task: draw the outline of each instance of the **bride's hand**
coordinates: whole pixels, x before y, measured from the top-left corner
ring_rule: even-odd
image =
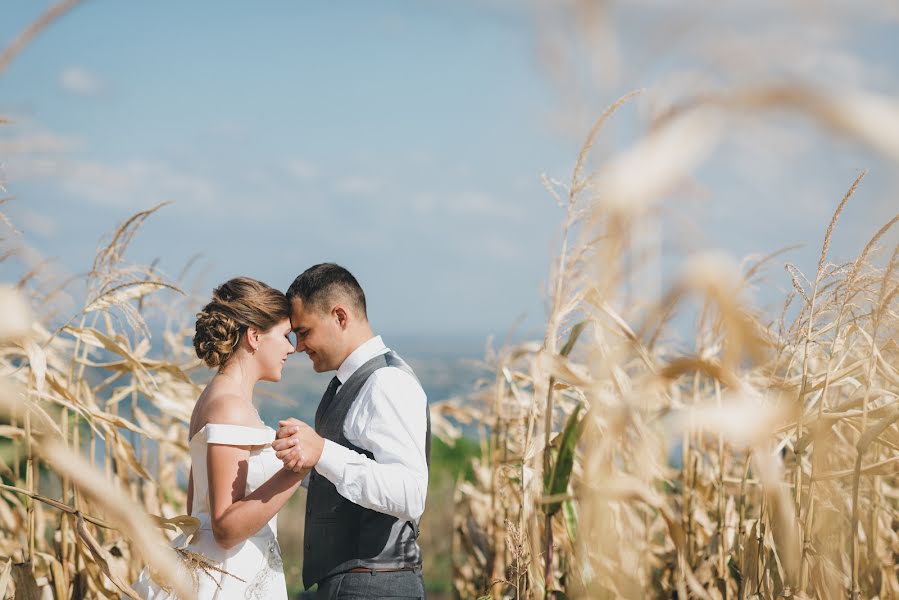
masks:
[[[291,471],[298,472],[303,469],[305,460],[303,455],[302,448],[297,437],[294,433],[295,425],[301,422],[293,418],[290,418],[279,422],[280,426],[276,434],[276,438],[272,443],[272,448],[276,451],[276,455],[284,464],[284,468]]]
[[[317,464],[322,452],[324,444],[324,439],[316,433],[312,427],[294,418],[290,418],[279,422],[280,426],[272,446],[276,451],[276,456],[283,462],[286,469],[296,472],[313,467]]]

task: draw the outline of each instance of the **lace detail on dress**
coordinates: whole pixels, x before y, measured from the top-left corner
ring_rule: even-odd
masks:
[[[280,548],[276,538],[271,538],[265,553],[265,565],[258,572],[246,589],[245,594],[246,600],[267,600],[270,596],[269,589],[275,578],[275,574],[279,575],[283,573],[283,563]]]

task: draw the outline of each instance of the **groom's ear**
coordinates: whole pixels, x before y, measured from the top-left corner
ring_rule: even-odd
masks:
[[[333,317],[336,318],[338,325],[341,329],[346,329],[348,322],[348,314],[344,307],[338,304],[333,310]]]

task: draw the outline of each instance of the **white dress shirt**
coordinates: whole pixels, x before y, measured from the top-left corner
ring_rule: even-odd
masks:
[[[426,412],[427,400],[425,392],[413,376],[396,367],[385,367],[375,371],[364,384],[350,408],[344,422],[343,432],[349,443],[373,453],[374,460],[330,440],[325,440],[322,454],[315,468],[318,473],[333,483],[340,494],[355,504],[405,520],[417,520],[423,515],[428,483],[428,470],[425,453]],[[372,358],[390,351],[378,335],[364,343],[348,356],[337,370],[337,376],[342,386],[355,371]]]

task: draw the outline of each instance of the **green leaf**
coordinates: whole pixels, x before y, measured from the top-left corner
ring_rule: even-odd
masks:
[[[573,499],[567,499],[562,504],[562,510],[567,533],[572,543],[575,543],[578,531],[578,520],[577,505]]]
[[[566,357],[570,354],[578,338],[589,322],[585,320],[577,323],[572,328],[568,339],[559,354]]]
[[[544,494],[549,495],[554,471],[554,467],[558,453],[557,448],[550,447],[546,465],[545,466],[543,476],[544,482]]]
[[[728,560],[727,564],[729,572],[732,578],[736,581],[738,585],[742,585],[742,575],[739,568],[732,555]]]
[[[578,427],[578,417],[584,405],[579,403],[569,417],[563,431],[558,453],[546,491],[548,495],[554,496],[566,493],[573,466],[576,444],[583,428]],[[551,516],[558,512],[562,505],[561,501],[555,501],[546,505],[546,513]]]

